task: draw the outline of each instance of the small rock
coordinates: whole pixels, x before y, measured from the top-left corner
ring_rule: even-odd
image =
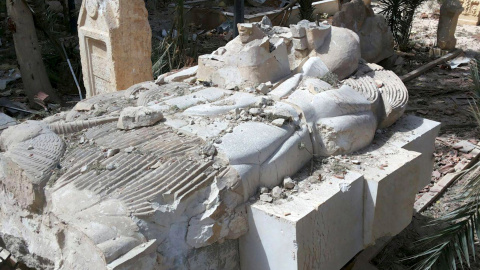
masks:
[[[222,142],[221,138],[217,138],[214,142],[216,144],[221,144]]]
[[[29,145],[28,148],[28,150],[33,150],[35,148],[31,145]]]
[[[207,143],[202,149],[202,154],[204,154],[206,156],[212,156],[216,154],[217,150],[215,146],[211,143]]]
[[[250,109],[249,110],[249,114],[253,115],[254,116],[258,115],[263,112],[262,111],[260,108],[252,108]]]
[[[82,136],[80,139],[79,144],[84,144],[85,142],[85,137]]]
[[[135,149],[136,148],[132,146],[127,148],[124,150],[126,153],[132,153]]]
[[[261,201],[271,203],[273,200],[274,199],[270,196],[272,195],[266,194],[262,194],[261,193],[260,198]]]
[[[281,127],[284,125],[285,121],[285,119],[276,119],[271,122],[274,126]]]
[[[86,165],[82,167],[81,166],[80,173],[84,173],[85,172],[88,170],[88,166]]]
[[[270,192],[268,191],[270,190],[266,187],[261,187],[260,189],[260,193],[263,194]]]
[[[106,158],[109,158],[114,156],[120,152],[120,150],[118,149],[110,149],[108,150],[107,150],[106,154]]]
[[[161,111],[153,109],[149,107],[140,106],[138,107],[128,107],[123,109],[121,113],[117,124],[117,128],[124,130],[135,129],[135,128],[151,126],[163,119],[163,115]]]
[[[277,186],[273,188],[271,194],[273,198],[280,198],[282,194],[282,189],[279,187]]]
[[[356,165],[358,165],[362,163],[358,160],[352,160],[351,162]]]
[[[116,165],[112,163],[111,163],[107,165],[106,168],[107,170],[111,171],[116,169]]]
[[[289,189],[293,189],[295,187],[295,183],[290,177],[286,177],[283,182],[284,188]]]
[[[262,83],[256,87],[256,91],[263,94],[268,94],[270,92],[271,88],[265,83]]]

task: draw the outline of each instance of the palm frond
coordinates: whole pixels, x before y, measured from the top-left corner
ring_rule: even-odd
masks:
[[[460,178],[464,179],[465,183],[456,199],[454,200],[461,202],[460,206],[441,217],[434,220],[428,225],[433,226],[437,226],[441,229],[430,235],[424,237],[417,242],[418,245],[425,247],[426,250],[417,254],[404,259],[417,261],[413,268],[416,270],[429,270],[436,266],[440,269],[444,269],[457,270],[457,261],[463,270],[465,264],[469,269],[471,266],[471,256],[476,261],[475,237],[480,237],[480,163],[477,164],[466,170],[461,173]],[[474,101],[471,105],[473,115],[480,126],[480,108],[477,104],[480,99],[480,82],[479,65],[477,61],[473,60],[471,64],[472,77],[474,82]],[[383,1],[397,1],[395,0],[380,0]]]
[[[416,9],[426,0],[379,0],[379,2],[381,9],[380,13],[384,15],[389,25],[395,41],[400,50],[404,50],[408,48],[412,26],[413,21]]]

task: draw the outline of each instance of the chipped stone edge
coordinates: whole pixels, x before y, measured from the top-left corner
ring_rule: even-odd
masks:
[[[433,204],[460,176],[462,171],[472,166],[477,163],[480,157],[480,145],[476,145],[474,149],[469,153],[473,155],[472,159],[465,163],[458,163],[455,167],[455,172],[447,174],[438,181],[430,190],[434,190],[425,193],[415,201],[414,208],[414,216],[423,211]],[[393,238],[394,237],[388,236],[378,240],[376,244],[365,249],[357,255],[356,259],[352,261],[353,265],[353,270],[375,270],[379,269],[369,262],[378,255],[384,248],[384,247],[390,243]]]

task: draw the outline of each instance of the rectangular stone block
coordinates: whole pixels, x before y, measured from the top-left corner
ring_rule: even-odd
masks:
[[[279,204],[269,204],[258,202],[248,207],[249,227],[249,232],[240,239],[240,254],[241,268],[250,270],[261,269],[291,270],[296,269],[339,269],[350,259],[363,249],[363,199],[364,179],[360,174],[348,172],[342,182],[338,179],[328,179],[313,186],[312,190],[300,193]],[[349,186],[348,191],[341,192],[340,184]]]
[[[335,165],[348,169],[346,180],[351,186],[344,194],[339,187],[340,180],[336,178],[326,179],[319,184],[315,184],[306,194],[302,192],[271,204],[256,202],[248,208],[249,224],[249,232],[240,239],[241,269],[340,269],[362,249],[375,243],[377,239],[398,234],[411,222],[416,194],[424,183],[430,179],[435,137],[439,131],[440,123],[412,116],[405,116],[393,126],[378,133],[372,145],[346,158],[335,158]]]
[[[297,50],[306,50],[308,47],[308,42],[306,38],[305,37],[303,38],[297,39],[293,39],[293,45],[296,51]]]
[[[421,153],[421,162],[424,169],[420,171],[419,180],[417,188],[418,191],[422,189],[431,182],[431,175],[433,168],[434,158],[433,154],[435,150],[435,140],[441,128],[441,123],[411,115],[406,115],[397,121],[387,135],[394,134],[391,136],[385,136],[380,139],[385,141],[385,142],[404,149]]]
[[[153,80],[151,56],[151,31],[148,21],[148,16],[144,1],[134,0],[92,1],[83,1],[79,14],[78,26],[80,52],[83,71],[84,83],[88,97],[103,93],[107,93],[126,89],[133,85],[141,82]]]

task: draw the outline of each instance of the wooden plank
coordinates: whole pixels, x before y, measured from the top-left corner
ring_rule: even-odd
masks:
[[[9,26],[12,30],[13,37],[17,59],[19,65],[25,92],[29,100],[31,106],[36,106],[34,99],[41,91],[49,96],[49,100],[60,104],[60,100],[51,85],[44,65],[34,23],[32,13],[23,0],[16,1],[7,1],[7,10],[9,18]]]
[[[418,77],[427,71],[439,64],[443,62],[445,62],[454,58],[461,54],[464,51],[460,49],[457,49],[445,55],[413,71],[405,75],[400,77],[401,79],[404,83]]]

